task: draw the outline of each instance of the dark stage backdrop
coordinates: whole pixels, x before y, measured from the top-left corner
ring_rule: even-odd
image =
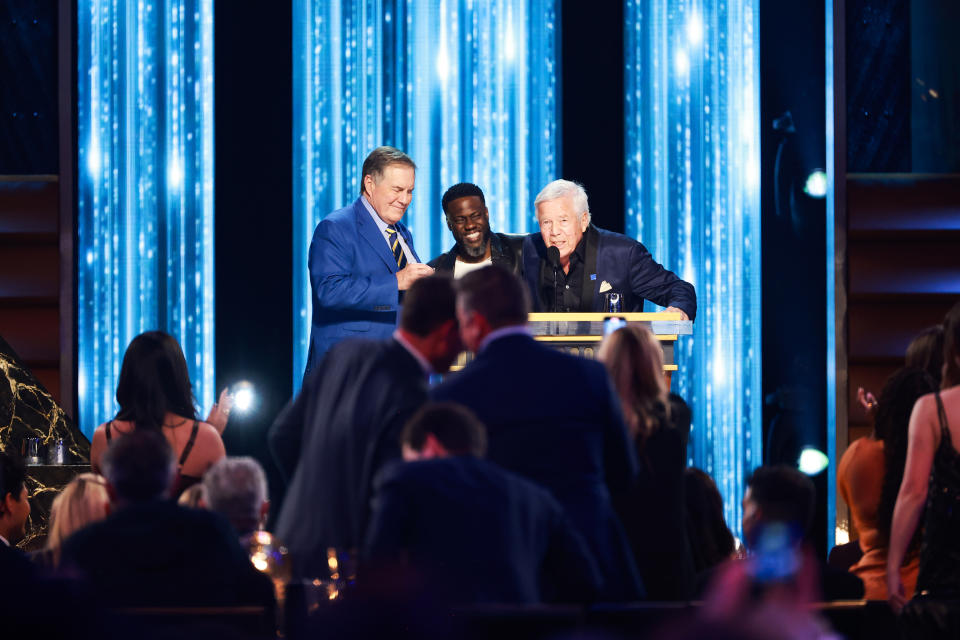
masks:
[[[603,228],[621,233],[625,230],[624,179],[624,63],[623,2],[584,2],[580,0],[562,0],[561,5],[561,101],[561,177],[579,182],[584,185],[588,195],[593,223]]]
[[[291,4],[278,2],[267,11],[250,11],[246,4],[222,0],[215,2],[215,69],[216,355],[217,389],[247,379],[256,386],[258,401],[250,416],[232,415],[223,439],[229,455],[252,455],[267,468],[274,514],[278,510],[284,486],[266,447],[266,429],[291,396],[292,292],[291,235],[292,188],[291,97]]]
[[[805,3],[783,3],[776,0],[766,0],[760,5],[761,143],[762,327],[764,418],[764,463],[795,465],[801,449],[806,445],[827,452],[826,413],[826,253],[825,200],[811,198],[802,191],[807,177],[813,170],[826,168],[825,105],[825,8],[822,0]],[[827,504],[827,471],[813,477],[818,493],[814,543],[823,554],[826,550]],[[788,119],[794,131],[785,131]],[[773,125],[779,119],[779,132]]]

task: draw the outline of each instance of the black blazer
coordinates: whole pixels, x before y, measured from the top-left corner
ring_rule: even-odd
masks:
[[[521,262],[523,235],[511,235],[500,233],[491,233],[490,237],[491,251],[491,260],[493,264],[500,265],[516,274],[521,273]],[[439,273],[446,273],[452,275],[458,253],[456,244],[451,250],[431,260],[428,265],[432,267]]]
[[[347,340],[334,345],[317,368],[305,381],[300,394],[285,407],[272,426],[268,435],[270,447],[289,484],[275,529],[276,536],[286,544],[295,559],[294,569],[297,575],[310,578],[327,575],[326,548],[333,547],[347,550],[361,547],[368,517],[372,480],[385,463],[400,458],[399,434],[405,422],[427,397],[427,377],[417,360],[393,338],[384,341]]]
[[[225,519],[209,511],[184,508],[170,501],[158,500],[123,507],[107,517],[76,532],[64,542],[60,567],[69,572],[76,571],[89,582],[102,602],[115,606],[224,606],[251,605],[274,606],[274,592],[271,580],[255,569],[238,541],[236,533]]]
[[[404,558],[449,600],[458,603],[537,603],[543,601],[544,585],[553,600],[582,601],[592,598],[600,582],[596,566],[583,541],[556,500],[544,488],[472,455],[390,465],[379,477],[364,557],[375,564],[396,563]]]
[[[566,354],[539,344],[529,335],[506,335],[488,344],[471,363],[432,390],[433,400],[458,402],[472,409],[488,428],[488,459],[549,489],[564,508],[585,539],[598,564],[604,583],[601,598],[622,600],[639,598],[643,591],[622,528],[611,504],[610,493],[627,491],[634,481],[637,467],[618,401],[602,363]]]
[[[604,293],[620,293],[622,297],[622,312],[643,312],[643,302],[646,298],[663,307],[674,306],[686,312],[691,321],[695,319],[697,309],[696,294],[693,286],[656,262],[644,245],[625,235],[601,229],[591,225],[586,235],[585,268],[581,298],[584,302],[584,311],[603,312]],[[546,262],[546,249],[541,234],[533,233],[525,237],[523,245],[523,277],[529,287],[535,311],[543,311],[539,293],[540,266]],[[610,288],[602,292],[605,282]]]

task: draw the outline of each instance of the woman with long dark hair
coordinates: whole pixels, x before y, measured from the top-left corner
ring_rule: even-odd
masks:
[[[684,473],[685,491],[685,517],[687,533],[695,572],[697,576],[708,575],[710,570],[732,557],[736,549],[736,542],[725,521],[722,498],[712,478],[705,472],[696,468],[687,468]]]
[[[663,370],[663,353],[659,342],[647,328],[631,325],[619,329],[607,337],[601,346],[599,357],[607,368],[619,397],[627,426],[632,437],[641,469],[636,485],[630,493],[615,499],[615,505],[628,537],[649,598],[655,600],[679,600],[688,598],[693,594],[694,574],[684,519],[684,486],[683,475],[686,463],[686,433],[673,426],[670,400]]]
[[[91,443],[91,466],[99,474],[101,460],[111,441],[136,429],[150,429],[160,432],[168,440],[177,457],[178,465],[173,494],[174,498],[190,486],[197,483],[210,466],[225,456],[225,449],[218,429],[208,422],[202,422],[197,419],[193,394],[186,362],[180,346],[172,336],[160,331],[149,331],[135,337],[126,350],[122,364],[116,394],[119,410],[114,419],[97,427]],[[229,412],[229,399],[225,391],[211,413],[211,419],[224,425]]]
[[[960,301],[947,314],[944,324],[944,358],[941,390],[921,397],[914,407],[910,420],[905,469],[894,512],[887,566],[887,585],[891,606],[898,612],[906,606],[907,633],[919,637],[958,637],[960,615],[956,604],[960,596],[960,507],[960,434],[960,355]],[[923,513],[923,529],[916,594],[908,603],[899,570],[921,518]]]
[[[935,385],[926,372],[917,368],[902,368],[892,374],[885,383],[874,418],[874,433],[851,443],[841,458],[837,471],[839,492],[849,508],[853,522],[859,535],[858,543],[863,556],[848,569],[863,581],[866,598],[872,600],[887,600],[886,579],[887,551],[894,506],[903,475],[907,451],[908,418],[917,399],[935,389]],[[900,571],[906,594],[912,596],[918,569],[917,540],[912,546]]]

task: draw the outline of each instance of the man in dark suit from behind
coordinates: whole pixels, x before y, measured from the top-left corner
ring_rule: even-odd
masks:
[[[458,279],[469,272],[490,264],[500,265],[515,273],[520,270],[523,236],[511,236],[501,233],[491,233],[488,210],[483,192],[477,185],[470,183],[458,183],[445,191],[441,202],[447,226],[454,236],[455,244],[451,250],[431,260],[428,264],[440,273],[447,273]]]
[[[627,490],[635,480],[637,465],[620,407],[603,364],[557,351],[535,341],[526,328],[530,297],[518,277],[500,267],[492,266],[470,273],[457,281],[457,313],[463,345],[477,355],[473,361],[433,390],[432,399],[460,403],[474,411],[487,428],[489,443],[488,459],[547,488],[564,507],[596,558],[604,583],[601,597],[610,601],[642,598],[643,590],[623,529],[611,505],[611,494]]]
[[[175,457],[163,434],[149,429],[137,429],[114,442],[104,457],[104,470],[113,511],[108,517],[74,533],[64,544],[62,565],[67,572],[77,574],[91,585],[101,605],[109,607],[138,606],[219,606],[260,605],[272,612],[275,603],[272,584],[268,578],[254,569],[228,522],[212,512],[181,507],[168,498],[175,473]]]
[[[268,436],[271,449],[289,484],[274,532],[291,552],[295,574],[304,578],[328,577],[327,550],[332,547],[347,553],[359,550],[367,524],[373,477],[387,462],[401,458],[399,434],[406,421],[426,400],[429,374],[446,372],[461,349],[455,314],[455,295],[449,277],[433,276],[416,281],[407,292],[401,314],[400,326],[387,341],[348,340],[335,344],[304,384],[300,393],[277,417]]]
[[[392,465],[378,476],[371,522],[366,541],[364,558],[375,565],[406,564],[424,576],[446,600],[458,603],[537,603],[545,600],[582,601],[593,597],[600,581],[592,556],[557,501],[542,487],[484,460],[486,445],[485,427],[470,410],[452,403],[427,404],[407,423],[401,438],[405,463]]]

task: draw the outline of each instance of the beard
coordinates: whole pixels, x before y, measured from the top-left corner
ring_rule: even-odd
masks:
[[[462,237],[457,239],[459,252],[465,257],[476,258],[482,258],[486,251],[490,237],[490,229],[488,225],[481,233],[481,241],[477,246],[468,245],[462,241]]]

